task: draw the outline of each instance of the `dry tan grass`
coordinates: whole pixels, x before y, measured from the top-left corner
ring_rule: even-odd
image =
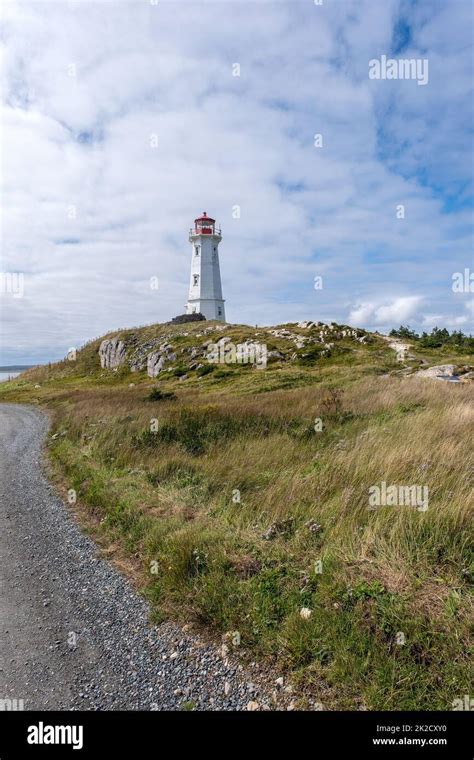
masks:
[[[74,483],[89,483],[80,496],[108,518],[109,541],[130,547],[147,568],[150,557],[158,556],[169,574],[160,579],[159,605],[177,615],[188,613],[223,630],[245,629],[248,645],[283,656],[306,668],[308,679],[325,674],[327,691],[338,706],[347,706],[346,697],[334,696],[333,683],[344,683],[350,705],[432,708],[448,702],[447,687],[440,687],[438,677],[459,684],[465,655],[469,609],[466,599],[467,548],[472,529],[472,490],[474,467],[470,429],[474,414],[472,386],[372,376],[348,380],[346,368],[332,378],[343,390],[338,408],[328,405],[329,391],[323,384],[252,394],[244,384],[209,390],[172,386],[178,400],[152,403],[146,399],[151,382],[131,388],[122,386],[45,390],[45,397],[56,415],[55,431],[66,433],[55,442],[55,454]],[[180,439],[153,446],[142,442],[152,417],[172,426],[183,408],[195,412],[210,409],[237,423],[231,435],[216,441],[209,439],[200,453],[191,453]],[[429,489],[429,509],[425,514],[409,507],[386,507],[372,511],[367,508],[369,487],[382,481],[399,485],[426,485]],[[298,613],[306,586],[310,604],[318,610],[305,630]],[[390,638],[394,631],[404,630],[416,645],[399,655]],[[263,417],[274,425],[265,435],[237,425],[241,421]],[[270,541],[262,536],[269,526],[294,518],[292,529]],[[194,549],[208,561],[207,573],[194,569]],[[314,562],[320,558],[328,569],[320,578],[314,578]],[[313,432],[315,418],[323,416],[324,432]],[[427,651],[431,662],[442,661],[441,673],[426,665]],[[322,526],[313,536],[308,529],[309,520]],[[232,502],[233,489],[241,490],[240,503]],[[427,704],[425,694],[438,694]],[[345,595],[355,588],[350,604]]]

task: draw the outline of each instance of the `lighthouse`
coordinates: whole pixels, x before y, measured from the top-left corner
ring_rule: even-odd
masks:
[[[201,313],[209,320],[225,321],[224,300],[222,296],[222,291],[219,262],[218,247],[221,240],[221,230],[216,228],[216,222],[204,212],[202,216],[194,220],[194,228],[190,229],[189,238],[192,247],[191,258],[191,269],[189,295],[186,310],[186,314]]]

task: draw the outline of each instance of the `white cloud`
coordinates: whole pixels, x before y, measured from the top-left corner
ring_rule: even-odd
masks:
[[[449,314],[426,314],[421,321],[422,327],[430,332],[435,326],[453,329],[460,329],[468,332],[472,331],[474,319],[474,300],[469,297],[464,303],[466,313],[457,315]]]
[[[2,112],[3,247],[2,270],[25,272],[25,298],[5,300],[3,342],[6,358],[56,358],[88,338],[122,326],[166,320],[182,311],[187,292],[189,258],[187,232],[194,215],[205,209],[222,223],[221,265],[227,316],[231,321],[266,324],[307,317],[346,321],[348,303],[354,304],[348,320],[364,326],[385,325],[423,316],[418,307],[465,319],[464,305],[451,292],[451,274],[469,265],[470,215],[462,206],[446,210],[442,182],[462,199],[472,173],[465,160],[466,132],[458,117],[469,88],[469,53],[457,44],[465,33],[469,2],[460,0],[462,24],[455,12],[441,12],[437,3],[425,16],[395,0],[368,0],[314,6],[289,2],[252,3],[252,13],[242,13],[243,3],[161,2],[154,6],[140,3],[7,3],[3,42],[5,104]],[[394,27],[403,9],[412,16],[412,48],[427,46],[430,59],[445,63],[430,70],[430,86],[410,88],[411,82],[370,82],[367,76],[367,60],[390,49]],[[324,290],[314,291],[314,275],[324,275]],[[160,279],[159,292],[146,288],[152,275]],[[314,133],[323,134],[323,149],[313,147]],[[396,219],[396,206],[405,204],[405,220]],[[241,63],[241,77],[232,77],[232,63]],[[241,219],[232,219],[232,207],[241,205]],[[150,134],[158,134],[158,149],[150,148]],[[67,217],[70,205],[77,207],[76,219]]]
[[[399,297],[388,303],[375,303],[365,302],[354,307],[349,314],[349,322],[358,325],[371,325],[375,326],[398,325],[416,315],[423,300],[421,296],[407,296],[405,297]]]

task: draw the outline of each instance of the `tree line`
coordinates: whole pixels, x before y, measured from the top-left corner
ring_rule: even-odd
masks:
[[[446,328],[442,328],[434,327],[429,333],[424,331],[421,335],[417,333],[408,326],[401,325],[398,329],[393,329],[389,332],[390,337],[394,337],[416,341],[420,348],[437,348],[445,346],[467,352],[474,352],[474,337],[471,335],[465,335],[461,330],[456,330],[450,333]]]

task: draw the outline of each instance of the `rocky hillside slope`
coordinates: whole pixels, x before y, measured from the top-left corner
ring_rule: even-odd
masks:
[[[70,351],[66,359],[51,365],[34,368],[21,376],[20,382],[36,382],[71,380],[82,378],[82,382],[144,383],[150,379],[177,380],[191,386],[230,379],[243,381],[243,375],[247,376],[249,388],[260,389],[268,380],[272,383],[285,377],[287,383],[302,382],[303,374],[313,370],[323,374],[332,367],[344,367],[355,376],[361,371],[365,374],[392,374],[411,375],[419,372],[422,377],[467,381],[473,379],[472,366],[464,362],[470,359],[437,351],[419,351],[413,346],[403,345],[403,352],[395,341],[379,334],[341,324],[303,321],[267,327],[254,327],[207,321],[182,324],[167,323],[115,331],[88,343],[82,349]]]
[[[246,653],[256,661],[275,663],[287,686],[297,685],[295,709],[322,704],[325,709],[447,709],[460,694],[468,693],[469,561],[468,533],[472,524],[472,462],[469,458],[472,417],[472,384],[424,380],[417,373],[443,364],[466,377],[474,357],[452,347],[431,349],[409,339],[404,351],[396,340],[343,325],[300,322],[265,328],[200,321],[192,324],[164,324],[111,332],[54,365],[37,368],[0,387],[0,400],[25,402],[48,409],[53,423],[48,444],[50,461],[66,495],[75,494],[74,511],[120,566],[128,569],[150,601],[154,616],[205,629],[228,649]],[[382,496],[375,507],[370,495],[388,488],[397,492],[396,504]]]
[[[90,342],[81,348],[71,350],[65,359],[56,363],[33,368],[21,376],[19,383],[71,382],[81,380],[82,384],[107,383],[124,383],[143,384],[151,379],[166,380],[178,380],[188,385],[212,384],[215,380],[248,378],[248,383],[256,388],[278,376],[282,377],[292,373],[293,378],[310,370],[325,370],[334,365],[363,366],[377,373],[399,369],[395,361],[395,353],[381,336],[345,325],[308,321],[265,327],[225,324],[218,322],[206,321],[183,324],[161,323],[137,328],[117,330]]]
[[[349,346],[353,347],[373,340],[366,332],[333,323],[326,325],[321,322],[306,321],[294,324],[251,330],[236,326],[213,323],[179,326],[164,325],[157,335],[150,337],[147,330],[129,331],[108,337],[101,341],[98,351],[101,367],[105,369],[116,370],[121,367],[128,367],[131,372],[146,371],[149,377],[155,377],[164,371],[173,371],[177,365],[189,372],[201,370],[208,363],[237,364],[259,364],[253,359],[252,348],[257,346],[265,353],[267,362],[279,363],[315,360],[351,350]],[[238,355],[234,360],[234,353],[230,350],[235,345]]]

